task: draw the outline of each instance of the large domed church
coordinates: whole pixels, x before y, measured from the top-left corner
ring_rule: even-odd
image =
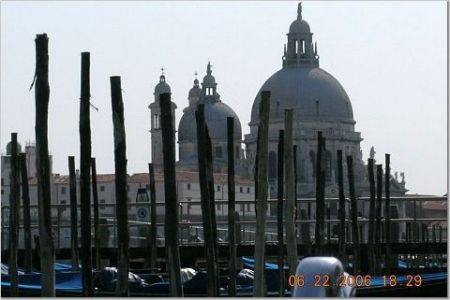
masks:
[[[341,149],[344,155],[353,155],[357,192],[359,196],[369,194],[366,166],[363,160],[360,145],[361,133],[356,131],[351,101],[345,90],[338,80],[319,66],[319,58],[317,43],[313,43],[313,34],[309,25],[302,17],[302,7],[300,2],[297,12],[297,17],[290,26],[282,58],[282,68],[265,81],[256,96],[251,112],[250,133],[245,135],[243,142],[240,121],[234,110],[223,102],[217,90],[217,85],[209,63],[201,87],[197,78],[188,94],[189,105],[184,109],[178,128],[179,160],[176,167],[181,170],[198,171],[198,166],[195,111],[198,103],[205,104],[205,116],[212,142],[214,172],[225,173],[227,169],[227,117],[233,117],[235,121],[235,146],[237,174],[252,179],[254,171],[257,139],[259,105],[262,91],[270,91],[269,146],[269,180],[272,196],[276,196],[277,150],[279,130],[284,129],[284,109],[293,109],[293,141],[297,148],[297,185],[298,197],[313,197],[315,193],[315,171],[318,131],[321,131],[326,141],[325,163],[326,169],[326,197],[338,197],[336,152]],[[152,117],[152,159],[156,167],[162,167],[161,134],[158,123],[159,106],[157,102],[160,92],[171,92],[163,75],[155,89],[155,102],[150,105]],[[404,177],[401,173],[401,181],[395,176],[391,181],[391,195],[404,195],[406,191]],[[173,104],[173,113],[177,106]],[[373,147],[370,156],[374,156]],[[246,144],[243,152],[242,143]]]

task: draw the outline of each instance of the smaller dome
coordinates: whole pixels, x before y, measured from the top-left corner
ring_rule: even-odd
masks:
[[[12,151],[12,142],[9,142],[6,147],[6,155],[11,155]],[[20,143],[17,143],[17,147],[18,148],[17,150],[19,154],[22,150]]]
[[[169,85],[167,84],[165,80],[165,76],[161,74],[159,83],[155,86],[155,89],[154,94],[157,95],[164,93],[171,93],[171,89]]]
[[[311,32],[309,24],[304,20],[300,19],[297,19],[291,24],[289,29],[289,33],[309,33]]]
[[[202,93],[202,91],[198,85],[196,86],[195,86],[189,90],[189,95],[188,97],[190,98],[195,97],[199,97],[197,98],[201,97]]]

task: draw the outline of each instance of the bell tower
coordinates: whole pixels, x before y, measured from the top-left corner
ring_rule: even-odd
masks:
[[[162,142],[161,119],[161,112],[159,102],[159,96],[164,93],[171,93],[171,88],[166,82],[164,72],[164,68],[161,69],[162,73],[159,82],[155,87],[154,92],[154,101],[149,106],[151,117],[151,146],[152,162],[155,169],[163,170],[163,161]],[[173,117],[173,122],[175,122],[175,110],[177,107],[175,103],[171,102],[172,115]]]

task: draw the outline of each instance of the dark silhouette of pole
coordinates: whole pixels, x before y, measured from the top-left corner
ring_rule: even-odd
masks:
[[[325,227],[324,229],[325,211],[325,167],[323,162],[324,156],[325,140],[322,136],[322,132],[320,130],[318,133],[318,143],[316,163],[316,215],[315,238],[315,250],[316,254],[323,254],[324,239],[324,235]]]
[[[156,196],[155,183],[153,163],[149,163],[148,166],[149,170],[150,192],[150,204],[151,208],[150,219],[151,224],[150,233],[150,266],[152,269],[156,269],[157,247],[156,248],[157,239],[156,241],[157,235],[157,228],[156,224],[157,220],[156,207]]]
[[[277,212],[277,221],[278,243],[278,253],[279,287],[279,296],[282,297],[284,296],[284,247],[283,224],[283,215],[284,181],[284,130],[279,130],[278,151],[278,165],[277,172],[278,178],[277,182],[278,186]]]
[[[69,156],[68,159],[70,189],[69,187],[70,195],[70,205],[71,227],[71,240],[72,262],[72,272],[78,271],[79,258],[78,255],[78,227],[77,204],[77,191],[76,193],[77,185],[77,180],[75,170],[75,160],[74,156]]]
[[[391,239],[390,213],[390,154],[385,154],[385,211],[385,227],[386,245],[385,254],[386,252],[385,266],[386,270],[385,271],[386,274],[390,274],[391,266],[391,251],[390,247]]]
[[[10,189],[9,222],[9,247],[8,252],[9,256],[8,263],[8,274],[11,282],[10,293],[12,297],[18,297],[18,275],[17,256],[19,233],[19,220],[20,192],[20,176],[18,156],[18,152],[17,133],[11,133],[11,152],[10,161],[11,165],[10,182]]]
[[[129,268],[129,232],[128,223],[127,170],[126,145],[126,135],[124,121],[124,108],[122,96],[121,79],[118,75],[110,77],[111,91],[112,114],[114,138],[115,177],[116,206],[118,247],[118,278],[116,286],[116,296],[127,297],[129,292],[128,276]]]
[[[81,251],[82,273],[83,294],[88,297],[93,295],[94,290],[92,276],[91,228],[91,203],[90,174],[91,144],[90,113],[90,52],[83,52],[81,66],[81,86],[80,109],[80,121],[79,125],[80,137],[80,195],[81,217]]]
[[[296,201],[298,197],[297,188],[298,177],[297,168],[297,145],[293,145],[293,156],[294,176],[294,187],[295,193],[294,191],[295,199],[295,215],[296,233],[296,237],[300,237],[300,224],[297,223],[297,220],[299,220],[300,214],[300,203]]]
[[[28,178],[28,174],[26,164],[26,153],[20,153],[19,157],[19,161],[21,178],[22,190],[23,212],[24,234],[25,257],[24,258],[24,269],[25,273],[32,273],[32,243],[31,226],[30,203],[29,191]]]
[[[256,208],[257,206],[256,215],[255,252],[254,285],[253,295],[256,297],[265,297],[265,237],[267,212],[268,184],[268,170],[267,166],[268,158],[268,136],[269,122],[270,100],[270,91],[262,91],[261,96],[261,100],[259,109],[258,144],[257,187],[258,185]]]
[[[375,213],[376,190],[375,186],[374,165],[374,159],[369,157],[368,162],[368,171],[369,183],[370,193],[369,216],[369,223],[368,242],[369,270],[369,274],[374,274],[375,268],[375,254],[374,250],[375,242],[375,217],[376,211]]]
[[[298,263],[297,248],[297,242],[295,232],[295,188],[293,162],[293,109],[285,109],[285,121],[284,144],[285,181],[286,212],[285,223],[286,237],[287,259],[290,274],[295,274],[296,268]]]
[[[376,252],[376,265],[377,271],[376,269],[377,274],[381,274],[381,262],[380,255],[381,257],[382,227],[381,217],[382,207],[382,194],[383,180],[382,176],[383,176],[382,166],[380,163],[377,167],[377,184],[376,195],[377,199],[376,200],[376,234],[375,232],[376,246],[375,248]]]
[[[165,214],[165,244],[168,266],[170,293],[171,296],[179,297],[183,296],[180,271],[181,267],[180,262],[180,256],[178,242],[178,203],[176,191],[175,153],[175,132],[171,104],[172,106],[170,93],[164,93],[159,95],[159,101],[161,112],[161,122],[163,151],[164,167]]]
[[[48,64],[49,60],[48,53],[48,38],[45,33],[36,36],[36,73],[35,77],[36,123],[35,129],[36,137],[36,161],[38,188],[39,226],[40,254],[40,264],[42,276],[42,284],[41,297],[55,297],[55,277],[54,273],[55,253],[52,232],[50,178],[50,169],[48,145],[48,109],[50,90],[48,80]]]
[[[352,156],[347,156],[348,177],[350,198],[351,202],[351,208],[352,230],[353,254],[353,274],[360,274],[360,256],[359,237],[357,217],[357,200],[355,194],[354,178],[353,165],[353,161]]]
[[[227,143],[228,165],[228,211],[229,253],[229,297],[236,297],[236,257],[237,253],[236,244],[236,237],[235,233],[236,229],[235,222],[235,187],[234,146],[234,118],[228,116],[227,121]]]
[[[102,268],[101,261],[101,251],[99,223],[99,208],[98,195],[97,182],[96,159],[91,157],[92,186],[93,203],[94,223],[94,238],[95,258],[96,265],[97,270]]]
[[[347,265],[346,244],[345,236],[346,226],[346,212],[345,205],[344,182],[343,167],[342,154],[342,150],[337,150],[338,183],[339,193],[339,221],[340,219],[339,226],[339,257],[345,267]]]

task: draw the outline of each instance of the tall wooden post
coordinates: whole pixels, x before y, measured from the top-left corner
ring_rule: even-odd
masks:
[[[236,257],[237,253],[236,244],[236,237],[235,233],[236,229],[235,222],[235,185],[234,148],[234,118],[228,116],[227,121],[227,143],[228,165],[228,214],[229,258],[229,297],[236,297]]]
[[[258,129],[259,133],[258,137],[258,156],[257,179],[257,185],[258,187],[256,208],[257,206],[256,217],[255,249],[254,288],[253,296],[257,297],[265,297],[265,242],[267,210],[268,186],[268,138],[269,122],[270,100],[270,91],[262,91],[261,96],[261,100],[259,110],[259,125]]]
[[[345,205],[344,182],[343,167],[342,154],[342,150],[337,150],[337,158],[338,176],[339,198],[339,221],[340,219],[339,226],[339,257],[345,267],[347,265],[346,244],[345,236],[346,228],[346,210]]]
[[[382,209],[382,194],[383,180],[382,176],[383,176],[382,166],[380,163],[377,167],[377,178],[376,201],[376,230],[375,234],[376,246],[375,248],[376,252],[376,269],[377,267],[376,273],[379,274],[381,273],[381,262],[380,258],[381,254],[382,230],[381,213]]]
[[[368,173],[370,189],[370,193],[369,216],[369,224],[368,241],[369,273],[367,274],[374,274],[375,268],[375,254],[374,250],[375,242],[375,202],[376,192],[375,188],[374,165],[374,159],[369,157],[368,164]]]
[[[118,75],[110,77],[111,91],[112,115],[114,138],[115,177],[116,207],[117,226],[118,238],[118,278],[116,286],[116,296],[127,297],[129,292],[128,276],[129,268],[129,239],[128,216],[127,177],[126,139],[124,120],[124,108],[122,96],[121,79]]]
[[[294,191],[295,199],[295,221],[294,221],[296,225],[296,237],[298,241],[298,239],[300,235],[300,224],[297,223],[297,220],[299,220],[300,214],[300,203],[296,201],[298,197],[297,188],[298,177],[297,168],[297,145],[293,145],[293,156],[294,176],[294,187],[295,193]]]
[[[20,153],[19,157],[19,161],[21,178],[22,190],[23,212],[24,234],[25,257],[24,258],[24,269],[25,273],[32,273],[32,241],[31,226],[30,203],[29,191],[28,178],[28,174],[26,164],[26,153]]]
[[[151,207],[150,218],[151,225],[150,232],[150,242],[149,240],[150,246],[150,267],[154,270],[156,267],[157,249],[156,245],[157,241],[157,228],[156,224],[157,220],[156,208],[157,210],[156,202],[156,198],[155,181],[153,164],[149,162],[148,166],[149,172],[150,196],[150,209]]]
[[[94,222],[94,238],[95,258],[96,265],[97,270],[102,268],[101,261],[100,237],[99,222],[99,207],[98,196],[97,181],[96,162],[96,158],[91,158],[92,185],[93,204]]]
[[[331,221],[330,223],[331,217],[331,212],[330,207],[328,204],[326,208],[327,227],[327,243],[330,244],[331,244]]]
[[[8,273],[11,283],[10,294],[13,298],[18,296],[18,277],[17,256],[19,233],[19,224],[20,216],[19,218],[20,196],[20,176],[18,156],[18,152],[17,133],[11,133],[11,152],[10,161],[11,165],[10,182],[9,220],[9,247],[8,252],[9,256],[8,263]]]
[[[79,258],[78,255],[78,226],[77,203],[77,191],[76,193],[77,185],[77,180],[75,170],[75,160],[74,156],[69,156],[68,159],[69,175],[70,189],[69,187],[70,193],[70,205],[71,227],[71,241],[72,263],[72,272],[78,271]]]
[[[159,96],[159,101],[161,112],[161,122],[164,165],[165,211],[165,244],[169,275],[170,289],[170,295],[178,297],[183,296],[180,273],[180,256],[178,242],[178,203],[176,191],[175,149],[175,132],[172,111],[172,106],[170,93],[164,93]]]
[[[217,255],[214,238],[212,219],[212,212],[215,208],[210,201],[210,193],[214,193],[214,189],[211,190],[209,184],[208,164],[207,160],[209,156],[207,152],[211,149],[205,149],[209,146],[208,141],[209,136],[204,114],[204,104],[199,104],[196,111],[198,160],[199,162],[199,178],[201,197],[201,204],[205,244],[205,249],[207,261],[208,283],[208,296],[213,297],[218,297],[219,293],[219,287],[217,263]]]
[[[296,268],[298,263],[297,248],[297,242],[295,232],[295,188],[293,164],[293,109],[285,109],[285,126],[284,149],[285,175],[285,182],[286,212],[285,222],[287,255],[287,259],[290,274],[295,274]]]
[[[323,164],[324,152],[325,144],[325,140],[322,136],[322,132],[320,130],[318,133],[318,143],[316,161],[316,216],[315,237],[316,255],[323,254],[324,239],[324,235],[325,227],[324,229],[325,211],[325,167]]]
[[[350,198],[351,202],[351,208],[352,230],[353,252],[353,274],[360,274],[360,256],[359,241],[359,237],[357,217],[357,201],[355,193],[354,178],[353,165],[353,161],[352,156],[347,156],[348,177]]]
[[[386,244],[385,257],[386,257],[385,261],[386,271],[385,269],[386,274],[390,274],[391,264],[392,259],[391,258],[391,251],[390,247],[391,239],[390,213],[390,154],[385,154],[385,211],[385,228]]]
[[[48,38],[45,33],[36,36],[36,66],[35,89],[36,111],[35,110],[36,120],[35,130],[36,136],[36,159],[38,190],[39,222],[40,250],[40,262],[42,277],[42,284],[41,297],[54,297],[55,293],[54,287],[55,283],[54,267],[55,257],[54,245],[51,224],[51,203],[50,180],[50,169],[48,145],[48,109],[50,90],[48,80],[48,64],[49,60],[48,53]]]
[[[82,276],[83,292],[84,296],[92,296],[94,289],[92,281],[92,267],[91,232],[91,209],[90,170],[91,148],[90,112],[90,52],[83,52],[81,66],[81,86],[80,109],[80,121],[79,125],[80,137],[80,193],[81,215],[81,250]]]
[[[278,185],[277,211],[277,225],[278,247],[278,253],[279,287],[279,296],[282,297],[284,296],[284,252],[283,219],[283,209],[284,187],[284,130],[279,130],[278,151],[277,185]]]

